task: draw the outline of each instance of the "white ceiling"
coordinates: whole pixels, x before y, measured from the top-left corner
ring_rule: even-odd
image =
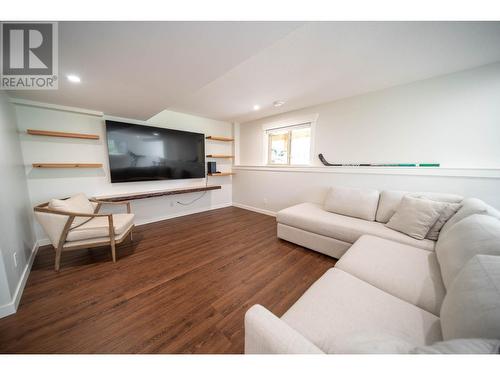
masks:
[[[52,91],[10,91],[10,96],[101,111],[109,115],[140,119],[146,119],[165,109],[200,115],[216,119],[243,122],[270,115],[483,65],[500,61],[500,22],[226,22],[60,22],[59,27],[59,89]],[[66,82],[65,74],[78,74],[83,79],[79,85]],[[287,103],[278,109],[271,106],[274,100],[283,100]],[[261,110],[253,111],[254,104],[261,105]]]

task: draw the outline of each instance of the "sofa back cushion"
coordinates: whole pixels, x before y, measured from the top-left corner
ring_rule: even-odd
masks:
[[[459,203],[463,200],[463,197],[458,195],[441,193],[425,192],[412,192],[391,190],[381,191],[376,217],[376,222],[387,223],[395,212],[404,195],[409,195],[426,198],[440,202]]]
[[[470,260],[460,272],[451,285],[443,302],[440,315],[443,338],[447,340],[462,338],[487,338],[496,339],[500,338],[500,256],[477,255]]]
[[[379,198],[379,193],[377,190],[369,189],[362,189],[342,187],[331,187],[324,202],[324,209],[331,212],[347,216],[359,218],[374,222]]]
[[[441,230],[441,234],[444,234],[446,232],[455,224],[467,217],[476,214],[481,214],[488,215],[496,217],[500,219],[500,212],[479,199],[475,198],[465,198],[462,203],[462,207],[458,210],[456,214],[451,217],[443,226]]]
[[[454,279],[467,262],[477,254],[496,255],[500,256],[500,220],[494,217],[486,215],[475,214],[467,217],[454,225],[445,233],[441,234],[436,244],[435,250],[440,267],[444,285],[448,291]]]

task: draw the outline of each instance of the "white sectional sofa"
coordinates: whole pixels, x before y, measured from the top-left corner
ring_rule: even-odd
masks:
[[[280,211],[277,218],[279,237],[341,259],[309,288],[301,297],[280,319],[262,306],[256,305],[248,310],[245,317],[245,353],[498,353],[500,344],[500,289],[500,212],[477,199],[468,199],[446,194],[417,193],[430,199],[461,203],[462,207],[443,225],[437,241],[416,239],[388,228],[384,225],[394,213],[403,196],[410,193],[389,191],[375,194],[357,190],[350,194],[329,194],[341,202],[324,202],[326,206],[344,214],[327,212],[320,204],[305,203]]]
[[[433,250],[436,242],[428,239],[418,240],[384,226],[394,213],[403,196],[410,192],[398,191],[382,191],[379,195],[378,191],[368,191],[371,202],[367,204],[367,198],[363,199],[361,205],[359,197],[364,191],[353,188],[354,194],[342,194],[338,199],[342,202],[340,207],[335,207],[337,211],[343,212],[345,214],[333,213],[325,210],[323,204],[313,203],[302,203],[279,211],[277,215],[277,231],[278,237],[339,259],[354,242],[364,234],[368,234],[428,250]],[[451,194],[427,193],[410,193],[438,200],[453,203],[458,203],[462,201],[463,197]]]

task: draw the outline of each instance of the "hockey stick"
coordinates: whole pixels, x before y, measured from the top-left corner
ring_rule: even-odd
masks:
[[[368,163],[350,164],[334,163],[330,163],[324,158],[323,154],[319,154],[318,156],[321,162],[326,166],[346,166],[369,167],[418,167],[416,166],[425,167],[439,167],[441,164],[425,164],[405,163]]]

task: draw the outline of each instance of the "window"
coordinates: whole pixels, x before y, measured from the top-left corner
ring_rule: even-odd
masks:
[[[311,150],[311,124],[309,123],[266,130],[268,142],[268,164],[275,165],[305,165],[310,164]]]

